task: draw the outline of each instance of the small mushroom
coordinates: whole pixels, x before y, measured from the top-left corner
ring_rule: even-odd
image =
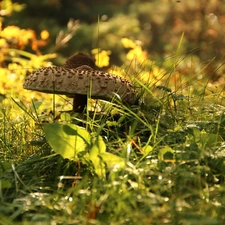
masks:
[[[133,88],[131,84],[127,80],[116,75],[94,69],[94,61],[83,53],[78,53],[67,60],[64,66],[58,67],[47,67],[39,69],[35,71],[26,77],[23,87],[29,90],[33,90],[46,93],[61,94],[70,97],[74,98],[73,103],[73,111],[83,111],[87,103],[87,96],[94,99],[98,99],[109,100],[113,97],[115,93],[119,95],[122,101],[130,104],[134,104],[136,99],[136,93]]]

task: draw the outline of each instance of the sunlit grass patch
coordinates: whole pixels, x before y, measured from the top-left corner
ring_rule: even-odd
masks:
[[[138,105],[123,104],[118,97],[113,98],[111,102],[103,101],[89,100],[88,109],[83,113],[71,113],[64,111],[72,108],[66,97],[29,91],[22,89],[23,80],[26,74],[18,63],[9,65],[2,73],[7,73],[1,83],[3,98],[1,102],[0,121],[0,157],[1,161],[0,178],[0,198],[2,203],[0,207],[0,216],[4,222],[43,223],[81,224],[85,223],[96,224],[136,224],[176,224],[180,223],[189,224],[195,223],[218,224],[224,220],[224,181],[225,177],[224,170],[225,155],[224,150],[224,130],[225,126],[223,96],[223,87],[210,81],[203,76],[199,78],[201,72],[189,69],[188,75],[184,75],[177,65],[177,60],[182,65],[181,54],[171,57],[170,62],[161,65],[148,57],[139,45],[137,50],[131,52],[125,65],[119,68],[111,68],[110,72],[127,78],[132,84],[137,92],[138,98]],[[137,48],[136,43],[126,40],[131,48]],[[101,55],[103,62],[105,56]]]

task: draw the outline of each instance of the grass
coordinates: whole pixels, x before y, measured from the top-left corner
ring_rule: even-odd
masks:
[[[7,99],[1,103],[0,122],[0,224],[142,224],[180,224],[184,225],[205,224],[224,224],[225,194],[225,165],[224,132],[225,122],[223,100],[223,88],[213,92],[208,80],[196,80],[197,74],[192,75],[191,79],[180,74],[174,74],[172,70],[166,80],[157,80],[158,88],[145,86],[142,82],[143,96],[144,102],[137,106],[128,107],[119,103],[99,103],[102,108],[102,113],[95,111],[93,117],[90,112],[85,116],[62,114],[59,120],[54,122],[51,114],[46,113],[47,103],[34,100],[30,107],[20,101]],[[48,137],[53,134],[44,128],[43,121],[48,121],[48,125],[55,124],[69,125],[73,123],[81,127],[86,127],[90,140],[83,151],[77,153],[78,160],[67,159],[56,153],[57,146],[62,140],[62,135],[54,139],[56,144],[54,151]],[[106,171],[105,176],[100,176],[96,169],[99,164]],[[98,153],[104,151],[102,146],[106,147],[106,152],[111,154],[108,158],[103,154],[99,161]],[[87,156],[91,152],[97,153],[92,158]],[[61,110],[61,106],[56,107],[56,113]],[[100,144],[95,139],[102,136]],[[176,88],[173,87],[176,80]]]

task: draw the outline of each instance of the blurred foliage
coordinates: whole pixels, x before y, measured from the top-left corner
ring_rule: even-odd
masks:
[[[1,75],[0,94],[18,97],[18,93],[26,103],[31,92],[33,100],[47,95],[23,90],[22,86],[25,75],[36,68],[51,65],[50,60],[57,65],[62,65],[68,56],[80,51],[92,54],[98,67],[110,68],[110,72],[129,78],[135,86],[140,87],[140,82],[144,83],[147,87],[161,85],[165,87],[174,87],[174,90],[182,92],[186,89],[191,94],[197,90],[197,94],[218,92],[223,93],[224,74],[223,61],[224,32],[223,27],[225,16],[223,12],[224,7],[221,1],[208,1],[200,0],[197,4],[194,0],[187,1],[168,1],[164,0],[158,1],[110,1],[106,4],[101,0],[94,3],[87,1],[63,1],[57,0],[33,2],[29,1],[17,1],[13,4],[11,0],[5,0],[1,1],[0,21],[0,71]],[[207,81],[207,86],[199,84],[203,81]],[[146,96],[152,96],[148,89]],[[162,92],[155,88],[154,93]]]
[[[24,29],[14,25],[3,26],[5,18],[0,23],[0,46],[2,51],[0,53],[0,74],[1,78],[0,83],[0,93],[2,96],[1,101],[7,104],[11,101],[10,97],[17,101],[22,100],[24,104],[34,104],[37,99],[44,98],[51,101],[52,96],[42,93],[28,91],[23,89],[23,82],[26,75],[35,69],[46,66],[51,66],[50,60],[56,57],[56,53],[48,54],[43,54],[43,48],[51,46],[50,40],[51,36],[49,30],[41,30],[38,36],[37,31],[30,29]],[[116,72],[118,74],[127,77],[127,74],[131,74],[136,73],[137,65],[141,65],[144,61],[146,65],[148,64],[152,64],[152,62],[148,60],[147,52],[142,49],[140,41],[135,42],[132,40],[127,38],[123,38],[118,41],[127,51],[126,54],[127,65],[129,65],[129,71],[125,72],[117,67]],[[68,22],[66,31],[60,30],[57,36],[56,41],[55,49],[62,49],[72,38],[80,28],[80,21],[71,19]],[[109,67],[110,57],[112,52],[110,50],[106,51],[99,48],[93,48],[91,52],[96,61],[96,65],[101,68],[104,67]],[[149,76],[153,73],[145,69],[141,69],[143,74],[137,75],[139,79],[149,84],[150,84]],[[14,4],[8,0],[4,2],[6,6],[10,7]],[[52,107],[47,100],[45,106]],[[114,67],[111,71],[112,72],[116,71]],[[154,67],[155,71],[160,69]],[[33,103],[31,103],[31,99],[33,99]],[[58,59],[61,59],[60,55]],[[10,2],[11,4],[6,4]],[[6,12],[7,8],[5,8]]]
[[[28,72],[32,72],[34,69],[45,66],[49,66],[52,64],[48,61],[56,56],[56,54],[52,54],[40,55],[39,47],[43,45],[39,43],[47,43],[46,40],[49,36],[49,31],[43,30],[40,35],[41,39],[37,40],[35,31],[28,29],[22,29],[16,26],[9,26],[2,28],[0,21],[0,49],[1,47],[0,56],[0,93],[2,97],[1,102],[5,103],[5,106],[9,107],[12,103],[11,98],[17,101],[23,99],[25,104],[31,101],[31,99],[35,100],[36,99],[44,98],[44,94],[36,92],[32,92],[24,90],[23,85],[24,79]],[[32,54],[27,51],[23,50],[28,48],[30,48],[36,53]],[[16,117],[18,113],[14,113],[16,114],[10,115]]]
[[[42,53],[58,51],[62,57],[67,57],[78,51],[89,52],[94,48],[99,48],[111,51],[110,59],[110,63],[120,65],[125,62],[125,57],[126,53],[121,42],[121,38],[127,37],[132,40],[140,42],[142,47],[147,50],[150,58],[156,60],[167,61],[167,57],[175,54],[181,37],[184,33],[183,42],[180,50],[180,54],[191,57],[185,58],[182,64],[187,68],[183,72],[188,75],[199,70],[198,64],[203,63],[204,73],[215,81],[224,75],[223,58],[225,45],[224,41],[225,7],[224,1],[214,0],[199,0],[197,3],[195,0],[183,1],[153,0],[149,1],[137,0],[116,1],[112,0],[106,1],[100,0],[93,2],[87,1],[55,0],[48,1],[42,0],[39,1],[19,0],[17,2],[23,5],[23,10],[15,13],[11,16],[2,18],[4,22],[4,27],[11,25],[15,25],[26,29],[30,28],[35,29],[36,34],[46,29],[52,35],[49,40],[49,45],[44,48]],[[66,25],[71,18],[80,21],[80,26],[73,35],[74,36],[64,48],[57,49],[54,45],[56,37],[61,30],[67,31]],[[2,2],[11,2],[5,0]]]
[[[0,15],[3,16],[8,16],[12,14],[14,12],[19,12],[23,9],[25,8],[25,4],[12,3],[12,1],[10,0],[3,0],[5,1],[1,1],[0,4]]]

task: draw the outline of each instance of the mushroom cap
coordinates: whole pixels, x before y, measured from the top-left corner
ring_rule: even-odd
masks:
[[[77,53],[68,58],[66,62],[63,66],[67,68],[76,68],[83,65],[86,65],[92,68],[95,68],[95,63],[93,59],[85,54],[80,52],[81,53]]]
[[[122,101],[131,104],[135,103],[136,99],[136,93],[133,88],[131,84],[127,80],[116,75],[101,71],[92,69],[91,67],[86,65],[75,68],[59,67],[47,67],[39,69],[35,71],[26,77],[23,87],[29,90],[33,90],[48,93],[52,93],[65,95],[69,97],[73,97],[77,94],[90,96],[90,98],[107,100],[111,99],[114,95],[115,92],[121,97]]]

